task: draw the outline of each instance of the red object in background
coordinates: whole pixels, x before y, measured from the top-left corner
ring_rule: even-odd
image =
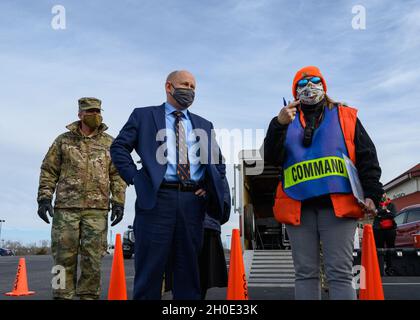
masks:
[[[404,184],[414,183],[415,184],[418,182],[414,181],[420,177],[420,163],[419,163],[403,173],[386,184],[384,185],[384,189],[389,195],[391,190],[395,190],[392,192],[394,195],[394,197],[397,196],[397,198],[392,199],[392,203],[395,205],[397,210],[401,210],[406,207],[411,205],[420,204],[420,189],[414,192],[407,195],[403,192],[397,193],[397,195],[394,194],[396,192],[395,188]]]
[[[410,206],[415,205],[420,203],[420,191],[417,191],[417,192],[401,197],[397,198],[392,200],[392,202],[396,207],[397,210],[400,210],[408,206]]]
[[[414,247],[416,248],[420,248],[420,233],[418,234],[413,235],[414,241]]]
[[[379,222],[381,228],[384,229],[391,229],[393,226],[393,220],[391,219],[384,219]]]
[[[414,235],[420,233],[420,205],[413,205],[405,208],[399,212],[395,218],[397,224],[395,246],[398,247],[414,247]]]

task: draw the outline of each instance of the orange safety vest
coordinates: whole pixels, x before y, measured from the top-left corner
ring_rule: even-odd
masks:
[[[287,224],[298,225],[300,224],[301,216],[301,201],[290,198],[283,190],[282,182],[280,181],[277,187],[273,212],[275,217],[278,222]],[[353,163],[356,163],[356,156],[354,140],[357,117],[357,109],[340,105],[338,107],[338,113],[340,125],[342,130],[348,154]],[[330,194],[330,196],[335,214],[338,217],[357,218],[361,218],[365,215],[353,194]],[[305,124],[302,111],[300,114],[300,119],[303,124]]]

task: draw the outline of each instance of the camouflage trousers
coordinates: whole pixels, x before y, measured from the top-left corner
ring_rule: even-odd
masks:
[[[54,278],[52,283],[53,287],[53,298],[72,299],[75,295],[80,297],[80,299],[98,299],[100,294],[101,270],[101,261],[107,250],[107,226],[108,210],[89,209],[85,210],[77,209],[57,209],[54,214],[51,235],[51,249],[55,266],[62,266],[65,271],[65,286],[62,285],[54,287]],[[78,256],[80,253],[80,276],[77,281]]]

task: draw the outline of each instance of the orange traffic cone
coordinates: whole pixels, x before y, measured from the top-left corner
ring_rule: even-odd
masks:
[[[376,247],[373,232],[372,225],[364,225],[363,229],[362,252],[362,256],[361,261],[365,276],[364,277],[364,287],[363,282],[359,294],[359,300],[384,300],[384,296],[382,282],[380,273],[378,260]]]
[[[32,295],[36,292],[30,291],[28,289],[27,276],[26,269],[26,265],[25,258],[20,258],[19,261],[16,277],[14,284],[14,286],[12,292],[9,292],[4,295],[11,296],[23,296]]]
[[[121,234],[116,234],[116,240],[114,250],[114,254],[111,273],[110,283],[108,293],[108,300],[127,300],[127,295],[125,274],[122,247],[121,238]]]
[[[245,272],[241,246],[240,241],[239,229],[233,229],[232,232],[231,249],[230,258],[230,262],[228,278],[227,300],[248,300],[248,292]]]

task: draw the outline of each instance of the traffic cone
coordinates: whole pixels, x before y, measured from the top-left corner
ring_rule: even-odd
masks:
[[[25,258],[20,258],[19,261],[16,277],[14,284],[14,286],[12,292],[9,292],[4,295],[11,296],[23,296],[32,295],[36,292],[32,291],[29,291],[28,288],[27,276],[26,269],[26,265]]]
[[[228,280],[227,296],[227,300],[248,300],[248,293],[246,277],[244,269],[244,265],[241,245],[240,240],[239,229],[233,229],[232,232],[231,248],[230,257]]]
[[[362,269],[364,272],[364,280],[365,284],[363,289],[363,282],[360,289],[359,294],[359,300],[384,300],[384,296],[382,282],[380,273],[378,260],[376,247],[373,232],[372,225],[364,225],[363,229],[362,250],[362,255],[361,259],[362,265]]]
[[[108,300],[127,300],[126,280],[125,277],[124,262],[122,248],[121,238],[121,234],[117,234],[115,243],[113,260],[111,274],[110,283],[108,293]]]

